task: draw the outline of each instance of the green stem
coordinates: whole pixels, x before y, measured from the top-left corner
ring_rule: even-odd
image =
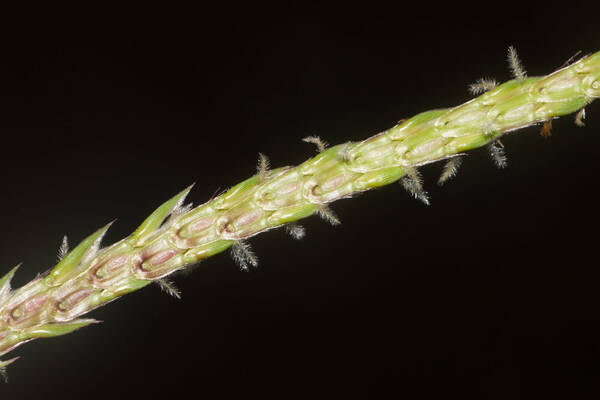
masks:
[[[423,165],[459,156],[466,151],[493,143],[506,133],[580,110],[600,95],[600,51],[547,76],[511,80],[458,107],[424,112],[361,142],[341,144],[322,151],[299,166],[266,170],[266,160],[261,157],[261,170],[255,175],[208,202],[190,210],[181,206],[191,187],[186,189],[160,207],[130,236],[104,249],[99,249],[100,241],[110,224],[94,233],[64,257],[51,271],[16,290],[11,290],[10,281],[17,267],[0,279],[0,357],[22,344],[36,338],[62,335],[98,321],[78,317],[123,295],[141,288],[174,272],[234,246],[234,255],[242,262],[256,263],[250,251],[242,241],[262,232],[294,222],[317,213],[335,223],[336,219],[327,208],[328,203],[404,179],[418,193],[420,189],[415,168]],[[0,371],[16,359],[0,362]]]

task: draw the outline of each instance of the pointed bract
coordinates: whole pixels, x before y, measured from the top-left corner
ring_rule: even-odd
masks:
[[[87,326],[93,324],[100,323],[100,321],[93,319],[75,319],[75,320],[63,323],[52,323],[39,326],[36,327],[25,334],[27,338],[46,338],[64,335],[72,332],[76,330]]]
[[[194,185],[192,184],[175,196],[164,203],[153,212],[136,230],[132,235],[131,239],[136,246],[143,244],[145,240],[151,236],[161,225],[169,215],[183,203],[186,197]]]
[[[0,368],[3,368],[11,364],[20,358],[19,356],[17,357],[15,357],[6,361],[0,361]]]
[[[10,282],[16,271],[21,265],[21,263],[20,263],[14,267],[6,274],[1,278],[0,279],[0,303],[2,303],[9,296],[11,289]]]
[[[85,239],[76,247],[65,256],[52,270],[45,278],[46,282],[49,286],[56,286],[62,284],[71,277],[84,257],[89,259],[89,249],[96,250],[99,245],[99,241],[113,223],[115,221],[112,221]]]

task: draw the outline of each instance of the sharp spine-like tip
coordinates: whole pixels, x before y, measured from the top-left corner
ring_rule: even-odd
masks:
[[[131,236],[130,240],[137,246],[144,244],[146,240],[153,236],[166,221],[173,221],[169,218],[173,213],[174,211],[181,207],[186,197],[189,193],[194,185],[193,183],[185,189],[177,194],[157,208],[150,216],[146,218]]]
[[[20,358],[19,356],[13,358],[6,361],[1,361],[0,359],[0,375],[6,384],[7,382],[8,384],[8,376],[6,368],[8,366],[19,359]]]
[[[10,294],[11,290],[11,281],[14,275],[18,269],[23,263],[19,263],[8,272],[4,276],[0,278],[0,303],[7,299]]]
[[[114,220],[105,225],[100,231],[100,233],[93,242],[91,246],[87,250],[84,254],[81,259],[81,264],[85,265],[86,264],[95,258],[100,248],[102,240],[108,230],[116,220],[115,218]]]
[[[65,281],[75,273],[77,273],[79,266],[84,265],[93,259],[99,249],[100,243],[105,233],[116,220],[113,220],[89,236],[80,243],[72,250],[64,256],[52,270],[45,277],[47,284],[53,286],[61,283]]]

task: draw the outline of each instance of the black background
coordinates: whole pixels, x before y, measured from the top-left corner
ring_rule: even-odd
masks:
[[[471,151],[456,179],[440,189],[435,183],[442,165],[434,164],[422,169],[433,202],[430,208],[410,198],[397,183],[332,205],[344,224],[335,228],[313,216],[302,223],[309,234],[297,243],[279,230],[259,235],[250,241],[262,261],[258,269],[243,274],[225,253],[214,257],[175,281],[184,294],[181,302],[165,295],[152,285],[89,314],[105,322],[63,337],[34,341],[3,357],[23,356],[9,368],[10,384],[0,386],[1,399],[66,399],[223,395],[296,397],[392,395],[410,399],[454,396],[483,399],[548,398],[596,398],[600,391],[600,302],[597,251],[600,110],[595,102],[587,110],[586,129],[576,128],[570,115],[554,122],[554,135],[546,141],[532,127],[505,137],[509,168],[497,171],[485,150]],[[588,53],[600,50],[598,10],[572,3],[567,6],[517,4],[463,7],[428,4],[382,8],[372,5],[310,6],[299,3],[287,7],[240,9],[232,4],[195,10],[182,9],[160,19],[109,21],[99,24],[4,24],[0,41],[1,229],[0,273],[23,261],[13,284],[20,286],[54,264],[56,252],[64,233],[75,243],[116,217],[104,243],[111,243],[129,234],[156,206],[192,182],[197,183],[189,197],[196,205],[253,174],[258,152],[268,154],[274,167],[297,164],[316,153],[301,137],[317,134],[331,144],[363,139],[423,110],[457,105],[470,99],[467,86],[482,76],[511,79],[505,60],[508,46],[515,45],[530,75],[550,74],[578,50]]]

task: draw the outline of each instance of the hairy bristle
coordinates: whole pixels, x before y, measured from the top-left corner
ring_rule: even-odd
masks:
[[[477,81],[469,86],[469,92],[474,95],[478,95],[488,91],[496,87],[497,87],[498,83],[494,79],[490,78],[482,78]]]
[[[291,223],[285,226],[285,228],[286,232],[295,239],[298,240],[302,239],[305,235],[306,233],[305,229],[302,225],[295,223]]]
[[[0,367],[0,375],[6,384],[7,382],[8,384],[8,375],[6,367]]]
[[[156,280],[155,282],[161,289],[161,290],[170,295],[178,299],[181,299],[181,293],[179,289],[175,286],[173,282],[166,278],[161,278],[163,279]]]
[[[508,50],[508,54],[507,59],[511,72],[515,79],[522,81],[528,76],[517,54],[516,47],[510,46]]]
[[[585,125],[584,121],[583,121],[585,118],[585,108],[581,108],[577,113],[575,117],[575,124],[579,127],[584,127]]]
[[[552,120],[548,120],[544,122],[540,131],[540,135],[545,138],[549,138],[552,134]]]
[[[189,203],[184,205],[178,204],[176,206],[171,213],[161,228],[166,229],[180,216],[187,213],[193,209],[193,204]]]
[[[421,201],[426,205],[430,205],[429,196],[423,188],[421,176],[419,172],[416,168],[409,167],[405,167],[407,175],[402,178],[400,182],[406,190],[410,193],[412,197]]]
[[[351,161],[351,157],[349,149],[350,147],[351,142],[346,142],[340,149],[337,156],[340,160],[344,162],[348,162]]]
[[[482,129],[484,136],[485,136],[489,138],[493,137],[497,132],[492,123],[493,122],[487,121],[486,120],[483,124]]]
[[[502,169],[507,167],[507,158],[504,151],[504,147],[500,141],[495,141],[489,145],[488,148],[491,157],[498,168]]]
[[[328,144],[319,137],[317,136],[309,136],[302,139],[304,142],[311,143],[317,146],[318,152],[322,152],[326,150]]]
[[[235,262],[239,265],[242,270],[246,271],[249,269],[248,264],[254,267],[258,267],[258,259],[252,250],[250,245],[246,242],[242,240],[236,240],[232,246],[231,255]]]
[[[341,222],[334,212],[326,205],[315,205],[317,214],[321,218],[335,226],[341,224]]]
[[[259,177],[259,181],[262,182],[266,180],[270,165],[269,159],[263,153],[259,153],[259,158],[257,168],[257,173]]]
[[[444,165],[442,173],[438,181],[438,185],[442,185],[448,180],[456,176],[457,171],[460,166],[462,162],[461,157],[455,157],[451,159]]]
[[[67,255],[69,251],[69,248],[68,239],[66,235],[63,238],[61,245],[59,248],[57,255],[57,261],[59,262]]]

